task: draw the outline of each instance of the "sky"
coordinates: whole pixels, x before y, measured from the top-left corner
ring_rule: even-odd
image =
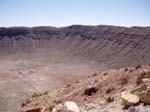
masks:
[[[0,0],[0,27],[21,26],[27,26],[31,27],[36,26],[54,26],[59,27],[72,25],[76,24],[85,25],[106,25],[127,26],[150,26],[150,0]]]

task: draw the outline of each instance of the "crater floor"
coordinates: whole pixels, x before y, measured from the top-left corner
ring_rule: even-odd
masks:
[[[42,93],[47,90],[51,90],[53,89],[60,88],[69,83],[72,83],[78,80],[78,79],[86,77],[89,74],[93,73],[97,70],[103,69],[105,67],[95,62],[83,59],[79,59],[78,57],[70,56],[66,54],[60,53],[52,52],[54,53],[47,54],[49,53],[40,55],[40,53],[36,54],[21,54],[11,55],[0,60],[0,111],[5,111],[14,110],[18,108],[25,99],[31,97],[31,96],[34,92],[38,93]]]

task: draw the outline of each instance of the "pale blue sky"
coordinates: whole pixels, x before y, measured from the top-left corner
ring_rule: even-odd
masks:
[[[0,0],[0,26],[6,26],[4,27],[13,26],[62,26],[66,26],[74,24],[93,25],[99,25],[103,24],[108,25],[132,26],[150,26],[150,0]]]

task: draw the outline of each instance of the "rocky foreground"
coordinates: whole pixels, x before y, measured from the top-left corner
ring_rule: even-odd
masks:
[[[26,101],[22,103],[22,107],[17,111],[20,112],[150,112],[150,66],[139,66],[141,65],[134,67],[130,68],[112,69],[105,71],[98,71],[91,75],[86,78],[76,81],[76,83],[72,84],[68,84],[64,87],[61,89],[51,91],[47,91],[41,94],[35,93],[33,94],[31,99],[27,99]]]

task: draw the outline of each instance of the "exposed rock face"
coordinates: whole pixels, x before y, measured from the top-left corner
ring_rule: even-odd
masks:
[[[133,88],[131,92],[122,92],[121,94],[122,104],[125,106],[131,106],[140,102],[144,103],[145,104],[150,104],[150,71],[148,70],[143,70],[139,72],[138,77],[138,81],[141,80],[139,84],[138,82],[138,87],[137,85],[134,89]]]
[[[103,63],[101,62],[110,63],[107,65],[114,64],[111,66],[117,66],[115,65],[122,66],[133,66],[139,64],[143,64],[150,63],[150,59],[149,61],[150,55],[150,28],[148,27],[133,27],[129,28],[125,27],[105,26],[104,25],[96,26],[88,26],[74,25],[72,26],[59,28],[51,27],[38,27],[28,28],[24,27],[0,28],[0,51],[4,53],[14,53],[18,51],[23,51],[29,52],[39,48],[41,49],[45,48],[45,52],[49,52],[52,50],[56,50],[66,51],[74,55],[75,55],[92,59],[97,60],[95,61]]]
[[[150,104],[150,90],[145,90],[147,91],[141,91],[139,94],[140,101],[144,103],[145,104]]]
[[[140,80],[142,80],[142,84],[133,90],[132,93],[139,96],[140,101],[144,103],[145,104],[150,104],[150,71],[142,71],[142,76],[144,77]]]

